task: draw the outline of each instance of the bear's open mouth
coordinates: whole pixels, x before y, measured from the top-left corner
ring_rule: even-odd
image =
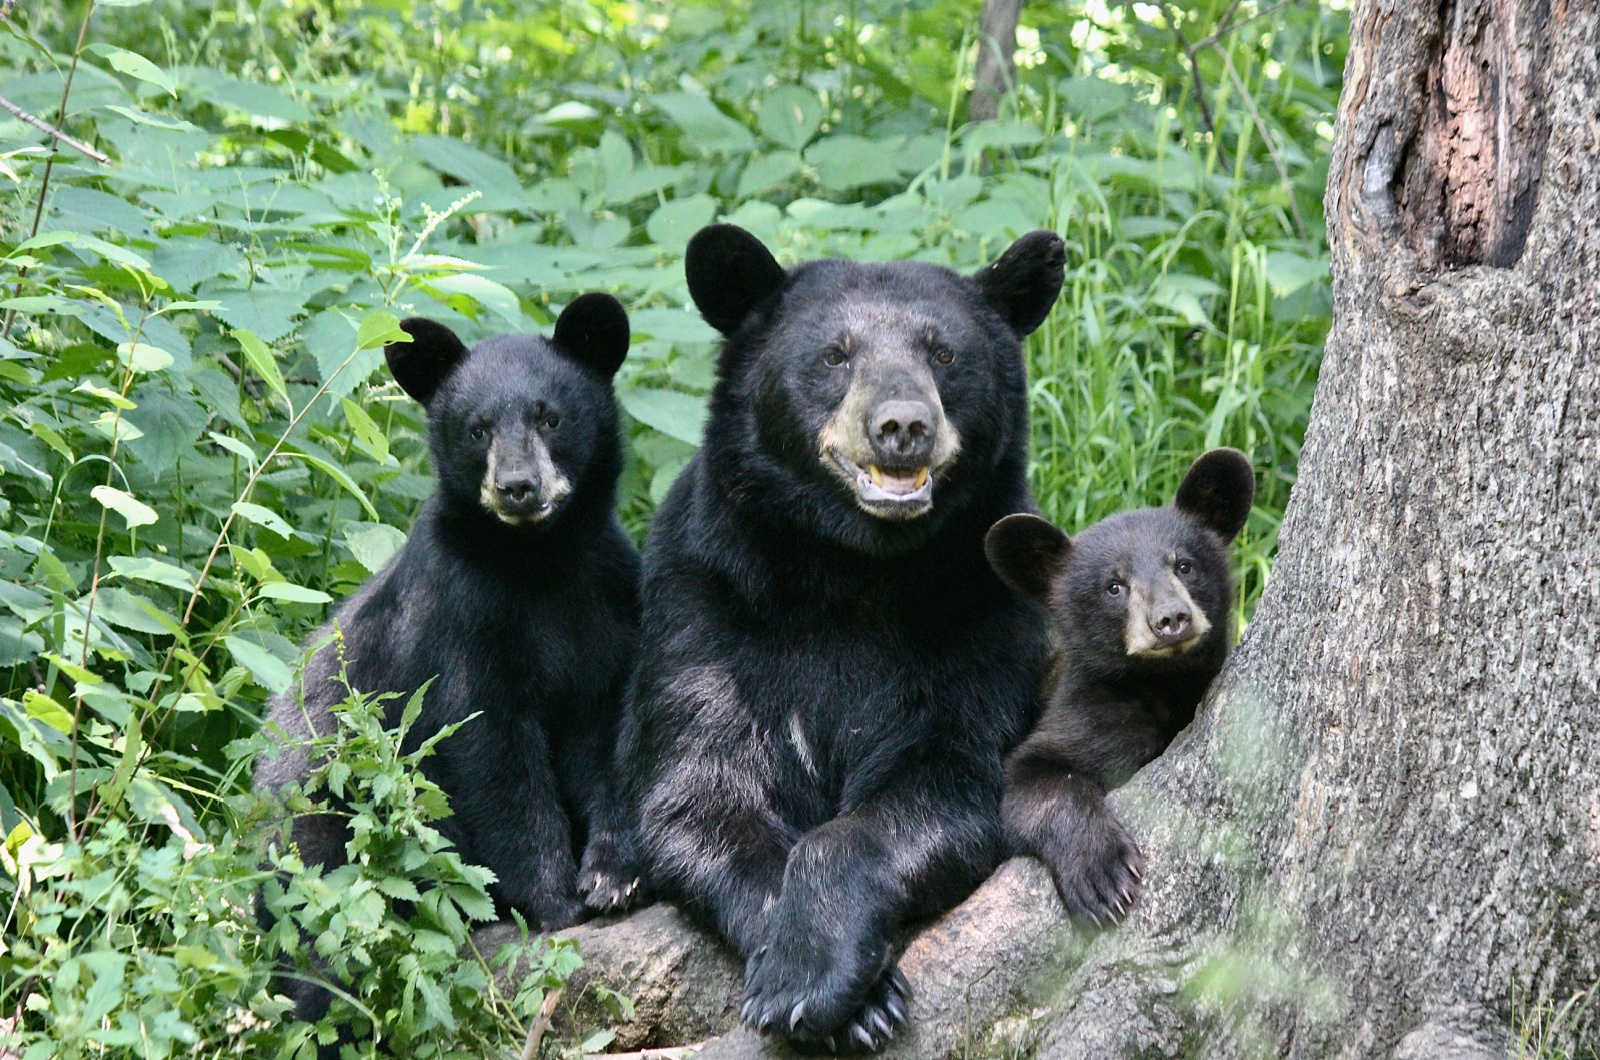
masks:
[[[830,448],[827,454],[841,476],[854,487],[858,505],[872,515],[894,519],[910,519],[922,514],[932,507],[933,470],[926,465],[912,468],[891,468],[876,464],[860,465],[835,448]]]

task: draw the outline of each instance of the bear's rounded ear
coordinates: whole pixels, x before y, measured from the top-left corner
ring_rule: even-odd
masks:
[[[786,280],[786,273],[770,252],[754,235],[734,225],[715,224],[700,229],[688,243],[685,260],[686,279],[692,297],[706,322],[723,334],[732,334],[758,305],[781,289]]]
[[[449,327],[427,318],[411,317],[401,321],[399,327],[412,336],[412,342],[388,344],[385,348],[385,358],[393,375],[405,392],[426,408],[440,385],[468,355],[468,349]]]
[[[559,352],[594,369],[609,379],[614,375],[626,357],[630,341],[629,321],[625,309],[618,300],[606,293],[590,292],[580,296],[567,305],[556,321],[552,341]]]
[[[1064,570],[1072,548],[1071,538],[1044,518],[1029,514],[1014,514],[997,521],[986,534],[984,548],[989,563],[1004,583],[1021,595],[1040,603],[1048,602],[1054,582]]]
[[[1237,449],[1219,448],[1208,451],[1194,462],[1176,493],[1174,507],[1195,519],[1215,532],[1226,542],[1231,542],[1245,525],[1252,506],[1255,489],[1255,472],[1248,458]]]
[[[975,274],[972,278],[983,298],[1000,313],[1020,339],[1032,333],[1047,317],[1058,296],[1064,280],[1065,250],[1063,239],[1053,232],[1040,230],[1022,236],[997,260]]]

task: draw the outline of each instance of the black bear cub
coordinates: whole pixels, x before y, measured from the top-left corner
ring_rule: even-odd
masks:
[[[1161,753],[1193,718],[1196,707],[1226,659],[1232,637],[1233,586],[1227,546],[1243,527],[1254,499],[1254,471],[1237,449],[1215,449],[1195,461],[1170,506],[1119,513],[1070,538],[1047,521],[1032,515],[1012,515],[998,522],[987,534],[986,551],[995,570],[1015,591],[1048,607],[1062,661],[1059,677],[1038,727],[1008,759],[1003,821],[1014,850],[1039,857],[1050,868],[1068,913],[1100,922],[1124,916],[1142,888],[1144,861],[1138,846],[1108,808],[1104,796]]]
[[[401,322],[414,341],[387,347],[388,364],[403,389],[426,408],[436,484],[400,554],[337,611],[350,684],[361,691],[400,693],[389,705],[395,717],[408,695],[433,678],[407,742],[413,747],[449,724],[479,713],[425,760],[424,772],[449,795],[453,814],[439,824],[465,860],[486,866],[499,878],[490,890],[502,912],[513,908],[545,930],[573,924],[590,908],[603,911],[627,906],[639,879],[619,802],[613,797],[615,733],[637,639],[639,557],[612,510],[622,456],[612,379],[630,344],[623,306],[606,294],[586,294],[574,300],[558,318],[552,338],[505,334],[468,348],[444,325],[418,317]],[[304,778],[310,767],[301,740],[336,726],[328,708],[345,698],[338,651],[331,643],[312,656],[300,686],[272,703],[269,718],[287,738],[283,752],[257,760],[255,785],[270,792]],[[290,829],[303,861],[330,869],[345,863],[348,831],[337,813],[295,818]],[[299,987],[297,1012],[315,1019],[329,1002],[324,990]]]
[[[1025,235],[994,263],[968,277],[928,263],[805,262],[786,271],[750,233],[722,224],[699,231],[687,248],[687,285],[704,318],[725,336],[704,444],[675,483],[655,519],[646,551],[640,657],[622,741],[654,884],[711,923],[746,961],[743,1022],[812,1048],[878,1048],[908,1016],[893,943],[901,924],[955,905],[992,870],[1005,850],[999,821],[1004,753],[1020,741],[1037,710],[1037,689],[1047,655],[1042,610],[1006,589],[984,559],[983,536],[1000,516],[1033,506],[1027,486],[1028,399],[1021,341],[1047,317],[1063,280],[1064,243],[1051,232]]]

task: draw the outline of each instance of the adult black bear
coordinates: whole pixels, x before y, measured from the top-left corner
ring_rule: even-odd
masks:
[[[406,392],[426,407],[437,484],[402,551],[337,612],[350,684],[366,692],[400,692],[402,699],[433,678],[407,742],[412,747],[451,723],[480,712],[425,760],[424,772],[448,794],[453,812],[439,827],[466,860],[493,869],[495,902],[546,929],[571,925],[589,908],[607,911],[627,905],[639,879],[623,808],[613,789],[616,727],[637,640],[639,558],[612,510],[622,458],[612,380],[629,347],[626,312],[609,294],[587,294],[567,305],[550,340],[536,335],[500,335],[468,349],[446,326],[418,317],[401,322],[414,341],[387,347],[387,363]],[[300,689],[273,701],[268,719],[287,737],[284,752],[257,760],[257,790],[275,791],[309,771],[304,738],[335,727],[329,707],[345,698],[337,653],[330,644],[312,656]],[[296,818],[290,832],[303,860],[330,868],[344,863],[348,831],[337,813]],[[316,1018],[329,1002],[325,991],[300,987],[296,999],[301,1017]]]
[[[1124,916],[1142,887],[1144,860],[1139,848],[1105,804],[1105,795],[1158,755],[1191,720],[1203,694],[1224,663],[1232,640],[1233,586],[1227,547],[1248,518],[1254,494],[1254,473],[1246,457],[1235,449],[1214,449],[1193,464],[1170,506],[1116,514],[1071,539],[1047,521],[1025,513],[1000,520],[989,533],[985,547],[996,572],[1018,592],[1049,607],[1063,670],[1038,727],[1008,760],[1003,820],[1014,850],[1040,857],[1050,868],[1064,903],[1071,914],[1098,921]]]
[[[813,261],[785,271],[757,239],[735,226],[703,228],[687,247],[688,288],[706,320],[725,335],[703,446],[676,482],[656,517],[646,551],[640,655],[620,756],[638,772],[630,779],[653,882],[706,918],[747,961],[743,1020],[804,1044],[877,1048],[905,1018],[904,988],[890,945],[898,924],[955,904],[993,869],[1003,851],[999,822],[1003,757],[1033,718],[1045,650],[1042,612],[1001,585],[984,560],[983,534],[998,516],[1032,506],[1025,478],[1029,422],[1021,340],[1046,318],[1063,282],[1064,244],[1051,232],[1031,233],[970,279],[931,264]]]

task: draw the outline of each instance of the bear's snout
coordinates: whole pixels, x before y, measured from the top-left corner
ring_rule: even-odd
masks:
[[[929,465],[934,444],[935,420],[933,409],[925,402],[914,400],[889,400],[878,405],[871,416],[869,438],[878,463],[897,468],[921,468]]]
[[[549,517],[572,491],[571,483],[556,465],[548,448],[533,430],[496,437],[489,450],[480,495],[483,507],[501,521],[513,525],[525,525],[539,522]]]

